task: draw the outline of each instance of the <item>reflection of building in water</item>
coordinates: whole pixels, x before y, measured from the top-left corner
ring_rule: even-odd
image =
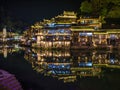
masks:
[[[10,46],[6,45],[2,45],[1,47],[0,45],[0,53],[3,53],[4,58],[7,58],[7,54],[10,53],[12,53],[17,51],[21,48],[19,47]]]
[[[43,73],[44,75],[56,77],[59,79],[63,79],[65,83],[66,82],[71,82],[76,80],[77,76],[84,77],[97,76],[99,77],[102,71],[101,67],[107,67],[116,68],[120,68],[120,61],[119,57],[118,57],[120,53],[113,54],[112,52],[88,52],[68,51],[41,51],[33,50],[27,49],[29,50],[26,50],[25,58],[31,62],[32,63],[32,67],[38,72]]]
[[[3,48],[3,53],[5,59],[7,56],[7,48]]]
[[[0,90],[23,90],[20,84],[17,79],[16,79],[14,75],[10,74],[7,72],[3,70],[0,70]]]

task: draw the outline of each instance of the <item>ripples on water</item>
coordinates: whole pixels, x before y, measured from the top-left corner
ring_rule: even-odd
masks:
[[[6,70],[7,71],[15,75],[18,80],[21,84],[24,90],[120,90],[120,85],[119,87],[120,79],[120,52],[114,51],[86,51],[88,50],[81,51],[77,50],[69,51],[62,51],[58,50],[54,51],[44,51],[37,49],[24,48],[14,47],[1,47],[0,52],[0,69]]]

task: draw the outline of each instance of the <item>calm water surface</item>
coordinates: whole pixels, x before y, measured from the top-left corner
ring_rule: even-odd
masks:
[[[17,48],[10,48],[4,47],[0,49],[0,69],[2,69],[9,72],[10,73],[15,75],[18,80],[21,84],[23,90],[120,90],[120,52],[118,51],[88,51],[86,50],[82,51],[78,50],[66,51],[62,51],[58,50],[54,51],[48,51],[36,49],[25,48],[21,48],[15,47]]]

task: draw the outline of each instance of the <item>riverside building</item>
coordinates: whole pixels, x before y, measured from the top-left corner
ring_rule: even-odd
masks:
[[[30,43],[32,47],[49,48],[57,48],[72,49],[87,48],[91,49],[100,48],[114,48],[112,47],[119,48],[120,46],[120,29],[102,29],[102,24],[100,18],[101,17],[83,17],[77,18],[76,14],[74,12],[70,12],[64,11],[62,15],[59,15],[54,18],[53,18],[50,20],[45,20],[42,22],[38,24],[33,25],[30,30],[29,30],[27,34],[29,33],[29,40],[32,42]]]

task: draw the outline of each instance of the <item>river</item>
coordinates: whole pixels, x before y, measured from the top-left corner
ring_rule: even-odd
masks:
[[[120,90],[120,84],[119,86],[120,80],[120,52],[118,51],[94,51],[82,50],[84,51],[78,50],[43,50],[30,48],[20,47],[16,46],[18,47],[1,47],[0,52],[0,69],[4,70],[12,74],[14,74],[17,79],[20,83],[23,89],[24,90]]]

